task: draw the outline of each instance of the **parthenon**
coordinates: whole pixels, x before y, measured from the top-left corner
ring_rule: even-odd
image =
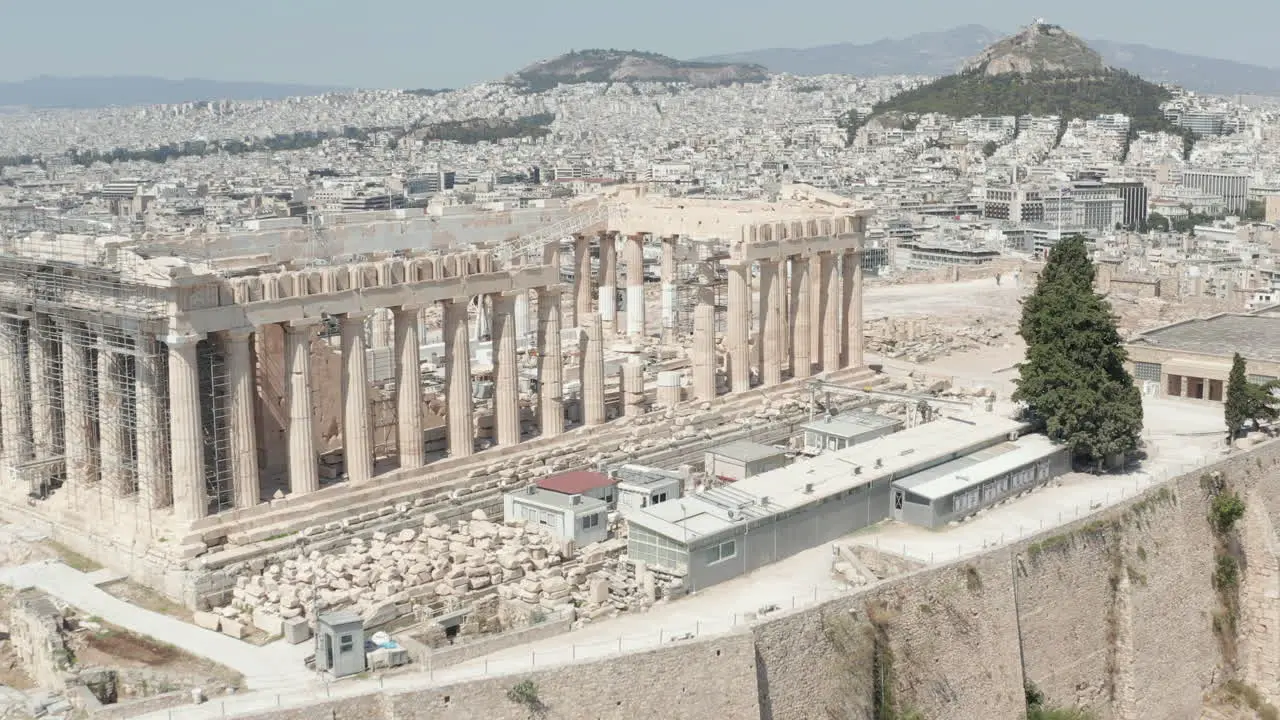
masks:
[[[622,392],[644,394],[643,342],[676,346],[691,335],[682,387],[658,387],[658,403],[703,403],[800,378],[862,366],[861,250],[868,211],[811,202],[747,203],[688,201],[665,205],[637,194],[601,199],[597,205],[534,233],[493,232],[484,240],[435,250],[440,243],[406,234],[401,247],[337,252],[326,258],[285,257],[285,250],[200,256],[189,239],[110,238],[40,234],[5,239],[0,252],[0,465],[6,504],[41,516],[65,532],[188,558],[205,553],[212,533],[225,537],[292,509],[311,494],[349,492],[412,479],[425,490],[442,467],[519,455],[521,443],[550,441],[579,427],[608,431],[606,350],[623,349]],[[645,247],[659,254],[660,318],[648,317],[645,287]],[[443,448],[428,439],[432,407],[443,410]],[[624,398],[622,416],[640,411]],[[433,379],[442,364],[442,388]]]

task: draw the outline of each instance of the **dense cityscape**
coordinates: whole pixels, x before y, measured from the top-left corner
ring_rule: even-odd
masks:
[[[237,718],[897,718],[1276,718],[1280,694],[1274,515],[1280,370],[1280,97],[1201,93],[1114,67],[1068,30],[1038,19],[943,76],[776,73],[754,62],[684,62],[644,51],[579,50],[470,87],[334,91],[279,99],[216,99],[142,106],[0,108],[0,622],[0,717]]]

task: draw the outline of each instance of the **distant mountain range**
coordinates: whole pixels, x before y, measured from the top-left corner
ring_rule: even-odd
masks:
[[[784,72],[799,75],[845,74],[868,76],[875,75],[945,75],[958,71],[971,58],[1002,38],[1004,34],[979,25],[967,25],[945,31],[916,34],[902,39],[887,39],[865,44],[844,43],[799,49],[765,49],[698,58],[705,62],[758,63],[774,72]],[[1140,45],[1090,39],[1088,44],[1099,52],[1108,65],[1127,70],[1153,81],[1174,83],[1191,90],[1204,93],[1280,95],[1280,69],[1192,55]]]
[[[508,81],[534,92],[553,88],[560,84],[573,84],[591,82],[685,82],[698,86],[716,86],[738,82],[751,83],[767,81],[769,74],[765,68],[751,63],[681,61],[659,54],[634,50],[591,49],[572,52],[532,64],[511,76]]]
[[[172,79],[144,76],[101,76],[67,77],[42,76],[15,82],[0,82],[0,107],[21,106],[40,108],[84,108],[178,103],[219,99],[251,100],[266,99],[279,99],[292,96],[313,95],[340,89],[335,87],[259,82],[229,82],[194,78]]]

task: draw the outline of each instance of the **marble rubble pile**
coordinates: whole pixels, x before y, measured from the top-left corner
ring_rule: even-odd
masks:
[[[1009,341],[1014,333],[1013,328],[1003,327],[981,317],[973,319],[970,324],[956,327],[944,327],[929,319],[919,318],[886,318],[869,323],[866,348],[868,352],[890,359],[902,359],[912,363],[926,363],[938,358],[986,346],[1001,345]]]
[[[470,520],[459,521],[453,528],[442,524],[434,514],[426,514],[421,530],[405,529],[393,534],[375,532],[369,541],[354,537],[344,550],[325,554],[315,551],[306,556],[266,566],[259,572],[248,571],[237,578],[230,605],[215,609],[221,631],[238,636],[251,624],[271,635],[280,634],[283,623],[331,609],[350,609],[362,615],[368,625],[376,625],[412,611],[413,605],[460,598],[558,566],[565,561],[566,547],[541,526],[507,526],[489,521],[482,510],[475,510]],[[539,592],[550,596],[559,591],[554,582],[551,588],[538,587]]]

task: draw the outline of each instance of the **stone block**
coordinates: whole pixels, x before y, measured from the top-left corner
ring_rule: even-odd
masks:
[[[284,620],[282,624],[282,632],[284,640],[290,644],[298,645],[304,642],[311,638],[312,634],[311,629],[306,619],[301,617],[295,617]]]
[[[214,631],[218,631],[220,626],[221,617],[217,614],[211,612],[195,611],[193,614],[193,622],[198,626],[202,628]]]
[[[595,604],[602,604],[608,601],[609,595],[609,583],[603,579],[596,579],[591,582],[589,587],[588,602]]]
[[[242,639],[246,633],[244,623],[227,618],[223,618],[220,623],[220,631],[227,636],[237,639]]]
[[[271,636],[281,635],[282,627],[282,619],[278,614],[264,610],[255,610],[252,617],[254,626]]]

